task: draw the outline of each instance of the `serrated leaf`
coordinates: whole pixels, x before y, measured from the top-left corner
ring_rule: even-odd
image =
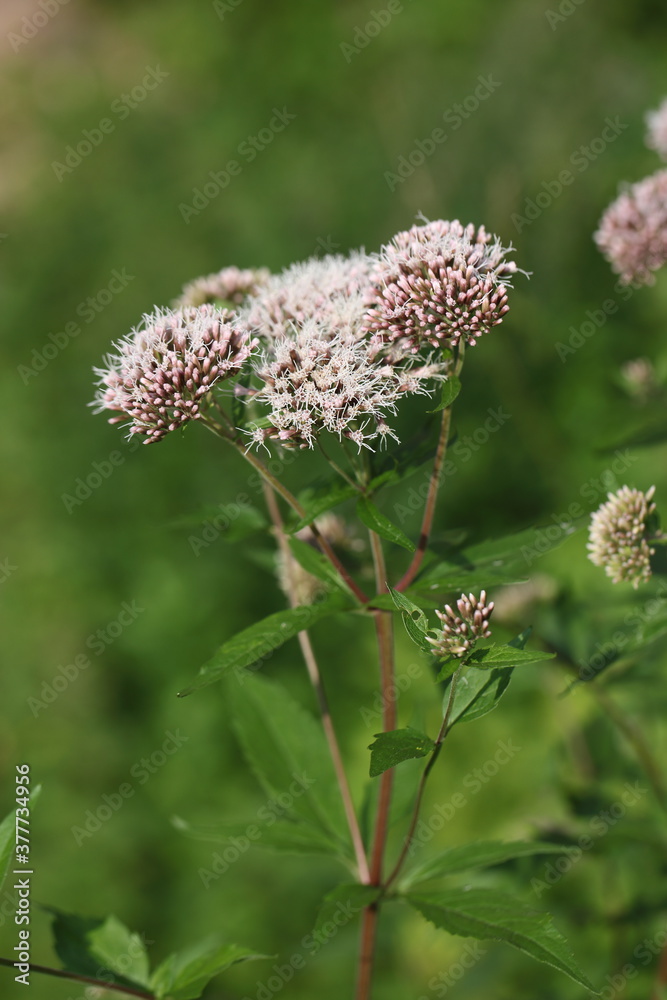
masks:
[[[358,495],[358,490],[350,484],[337,482],[328,484],[318,491],[311,491],[307,494],[299,495],[299,501],[306,514],[287,528],[288,532],[294,534],[311,524],[317,517],[350,499]]]
[[[318,827],[302,820],[293,820],[281,815],[284,811],[279,802],[261,807],[268,815],[268,820],[262,822],[258,817],[245,823],[204,825],[194,826],[179,817],[172,817],[172,823],[175,828],[185,835],[195,840],[221,844],[238,843],[240,839],[245,846],[281,853],[333,856],[340,851],[340,842],[331,837],[327,837]],[[281,816],[280,820],[272,823],[268,822],[276,815]]]
[[[370,765],[370,776],[375,777],[387,770],[406,760],[423,757],[430,753],[435,747],[435,742],[426,735],[411,727],[376,734],[374,743],[369,746],[371,752]]]
[[[328,922],[337,927],[346,925],[367,906],[376,901],[381,893],[381,888],[377,886],[372,886],[355,883],[345,883],[338,886],[326,895],[318,913],[313,930],[313,934],[316,938],[323,930]],[[342,921],[334,918],[343,917]]]
[[[567,846],[543,842],[507,842],[479,841],[457,847],[449,848],[426,860],[408,872],[402,884],[405,888],[413,886],[417,883],[474,869],[486,868],[520,857],[549,853],[567,853]]]
[[[490,671],[468,666],[464,674],[459,678],[449,722],[450,727],[459,722],[475,721],[493,710],[509,685],[512,673],[512,668],[495,669]],[[448,701],[449,691],[445,695],[445,705]]]
[[[429,412],[434,413],[438,412],[452,405],[459,394],[461,390],[461,381],[459,377],[452,374],[443,382],[442,387],[441,399],[436,407]]]
[[[232,965],[244,961],[266,959],[272,957],[254,952],[250,949],[233,944],[224,944],[216,937],[211,937],[197,945],[171,955],[155,970],[150,980],[150,988],[160,1000],[167,997],[171,1000],[197,1000],[211,979]]]
[[[512,945],[535,959],[559,970],[592,993],[597,992],[577,965],[565,940],[553,924],[550,916],[527,906],[514,898],[492,890],[474,889],[406,896],[408,902],[430,922],[451,934],[483,940],[496,940]]]
[[[108,966],[102,968],[105,964],[93,947],[93,936],[100,931],[99,941],[103,942],[102,949],[106,950],[104,942],[108,944],[114,935],[113,925],[109,936],[104,930],[109,920],[98,918],[85,918],[59,910],[55,907],[45,906],[45,910],[52,915],[52,927],[54,939],[54,948],[65,970],[99,979],[106,972],[112,975],[116,983],[133,987],[142,987],[146,983],[130,978],[126,973]],[[115,965],[119,964],[111,957]]]
[[[411,552],[415,551],[415,546],[410,539],[381,512],[373,502],[366,497],[360,497],[357,503],[357,513],[361,521],[371,530],[386,540],[398,545]]]
[[[476,648],[468,658],[469,662],[478,668],[487,669],[502,667],[515,667],[554,658],[556,653],[530,650],[514,647],[510,644],[496,644],[488,646]]]
[[[290,538],[289,543],[290,549],[294,557],[306,572],[328,584],[336,587],[349,595],[349,589],[335,568],[323,554],[312,545],[297,538]]]
[[[349,834],[335,773],[322,727],[279,683],[248,673],[241,681],[230,683],[233,708],[233,722],[246,757],[263,787],[271,797],[289,795],[292,802],[288,811],[314,825],[339,842],[339,849],[349,854]]]
[[[223,644],[216,653],[200,670],[194,683],[179,693],[179,697],[184,697],[203,687],[216,682],[229,673],[246,667],[267,656],[301,631],[309,628],[321,619],[352,606],[342,595],[333,594],[318,603],[283,610],[275,613],[247,628]]]
[[[103,923],[89,932],[87,936],[90,946],[90,952],[102,966],[118,975],[125,976],[132,982],[147,986],[149,979],[149,961],[143,941],[139,935],[130,931],[115,916],[109,916]]]

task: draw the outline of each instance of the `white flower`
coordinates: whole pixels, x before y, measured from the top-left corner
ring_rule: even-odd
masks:
[[[615,493],[609,493],[607,501],[592,515],[589,533],[589,558],[596,565],[604,568],[613,583],[628,581],[636,588],[651,577],[650,557],[655,551],[649,544],[649,519],[655,511],[656,507],[652,500],[656,487],[652,487],[646,492],[624,486]]]

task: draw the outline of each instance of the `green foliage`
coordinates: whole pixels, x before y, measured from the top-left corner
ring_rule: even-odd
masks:
[[[288,526],[289,533],[296,533],[311,524],[316,518],[357,495],[359,491],[350,484],[337,481],[327,483],[318,489],[311,489],[306,492],[299,494],[299,501],[305,512],[304,516]]]
[[[477,720],[494,709],[505,692],[511,680],[513,668],[494,669],[490,671],[471,666],[459,677],[449,720],[450,728],[458,722],[468,722]],[[450,697],[447,692],[444,699],[445,707]]]
[[[320,933],[327,923],[331,922],[339,912],[356,915],[365,907],[373,903],[379,898],[381,891],[380,887],[351,883],[343,883],[327,894],[319,910],[314,927],[314,934]]]
[[[434,879],[474,869],[480,869],[500,864],[520,857],[556,853],[562,855],[568,851],[563,845],[540,842],[512,842],[478,841],[456,847],[448,848],[411,869],[402,880],[403,888],[412,887],[418,884]]]
[[[349,839],[345,815],[327,745],[321,725],[278,683],[259,676],[247,674],[230,684],[235,728],[247,759],[264,789],[271,796],[288,794],[291,799],[290,812],[306,823],[338,842],[338,852],[345,856],[349,855]]]
[[[328,837],[312,824],[293,816],[276,817],[270,810],[266,809],[261,817],[258,815],[244,823],[221,823],[208,826],[194,826],[179,817],[172,817],[172,824],[183,834],[195,840],[214,843],[227,844],[234,838],[245,838],[255,847],[277,853],[334,856],[340,853],[340,843],[333,837]]]
[[[438,412],[452,405],[452,404],[458,396],[461,390],[461,381],[458,376],[451,374],[442,385],[441,397],[438,404],[431,412]]]
[[[415,547],[409,538],[383,514],[371,500],[362,495],[357,502],[357,513],[363,524],[382,538],[409,551],[414,551]]]
[[[200,670],[196,680],[192,685],[179,693],[182,698],[219,680],[229,673],[236,672],[268,656],[287,641],[325,617],[337,613],[346,607],[346,600],[340,595],[333,595],[318,603],[279,611],[247,628],[222,645],[217,652]]]
[[[468,658],[469,663],[474,664],[477,668],[490,669],[501,667],[511,667],[520,666],[555,658],[555,654],[537,650],[527,650],[514,647],[510,644],[494,645],[475,648]]]
[[[16,844],[15,830],[16,826],[16,813],[13,811],[4,818],[0,824],[0,889],[1,889],[12,862],[13,857]]]
[[[217,937],[212,936],[203,942],[171,955],[155,970],[150,979],[150,988],[160,1000],[167,998],[171,1000],[197,1000],[209,982],[217,975],[236,963],[269,958],[270,956],[255,953],[251,950],[234,944],[221,943]]]
[[[424,734],[411,727],[377,734],[374,743],[369,746],[371,752],[370,765],[370,776],[375,777],[387,770],[406,760],[423,757],[429,754],[435,747],[434,741]]]
[[[345,594],[350,595],[350,591],[338,572],[327,558],[316,548],[308,543],[297,538],[291,538],[289,542],[290,549],[295,559],[307,572],[326,583],[342,590]]]
[[[493,890],[473,889],[407,896],[408,902],[430,922],[451,934],[485,940],[494,940],[508,943],[534,958],[563,972],[592,993],[597,991],[577,966],[564,939],[553,924],[550,916],[528,907],[514,898]]]
[[[403,624],[412,641],[423,651],[433,655],[433,648],[426,638],[429,627],[428,619],[422,609],[417,605],[404,593],[389,588],[392,603],[401,613]]]

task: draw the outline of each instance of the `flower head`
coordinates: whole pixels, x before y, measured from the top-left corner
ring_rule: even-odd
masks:
[[[264,385],[253,398],[269,407],[268,425],[252,432],[255,443],[261,443],[268,438],[278,439],[284,446],[313,447],[320,432],[325,430],[353,441],[360,448],[376,437],[396,436],[386,423],[386,415],[395,413],[398,400],[407,393],[425,393],[425,380],[438,377],[442,365],[425,365],[399,368],[377,359],[370,344],[356,338],[351,330],[340,330],[332,337],[327,321],[310,320],[303,324],[294,338],[277,338],[258,365],[257,373]]]
[[[97,413],[106,410],[116,411],[121,415],[112,417],[110,423],[130,420],[129,435],[144,434],[146,444],[158,441],[170,431],[200,416],[200,407],[204,398],[216,384],[237,374],[252,352],[255,343],[234,313],[205,304],[199,308],[163,309],[144,316],[142,325],[115,345],[116,352],[105,357],[106,367],[97,369],[99,387],[94,404]]]
[[[397,234],[383,251],[373,273],[372,286],[367,297],[368,310],[364,322],[365,330],[387,342],[403,341],[416,352],[426,341],[434,346],[455,346],[461,338],[472,345],[477,338],[499,324],[508,310],[507,293],[511,277],[517,270],[516,264],[506,259],[511,249],[503,247],[498,238],[471,224],[464,226],[457,220],[451,222],[436,220]]]
[[[271,275],[267,268],[253,269],[240,269],[235,266],[230,266],[216,273],[201,277],[185,285],[174,307],[195,307],[220,301],[228,302],[235,305],[241,305],[248,296],[255,295],[266,283]]]
[[[325,323],[328,319],[332,337],[338,331],[341,311],[344,321],[348,322],[363,315],[363,300],[358,294],[368,283],[373,259],[361,251],[355,251],[348,256],[330,255],[291,265],[279,275],[275,275],[248,301],[244,316],[251,327],[268,340],[291,335],[308,320],[317,319]]]
[[[659,269],[667,260],[667,169],[658,172],[629,187],[606,209],[594,238],[598,247],[625,284],[633,282],[650,285],[654,280],[653,272]]]
[[[667,98],[665,98],[657,110],[649,112],[646,116],[647,130],[646,143],[649,148],[655,150],[662,159],[667,160]]]
[[[486,592],[482,591],[477,599],[472,593],[467,596],[463,593],[457,603],[458,615],[450,605],[445,605],[444,612],[435,611],[442,624],[441,630],[435,630],[436,637],[427,636],[427,640],[433,647],[434,651],[438,656],[462,658],[472,649],[480,638],[488,638],[491,634],[489,620],[494,608],[494,602],[487,602]]]
[[[640,583],[648,581],[651,575],[650,557],[656,551],[649,545],[652,517],[656,508],[652,500],[656,487],[651,487],[646,493],[625,485],[615,493],[609,493],[607,501],[592,515],[588,541],[589,558],[595,565],[603,567],[613,583],[629,581],[636,590]]]

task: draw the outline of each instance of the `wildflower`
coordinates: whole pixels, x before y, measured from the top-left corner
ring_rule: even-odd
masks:
[[[260,288],[265,285],[271,275],[267,268],[253,269],[240,269],[234,266],[230,266],[216,273],[201,277],[185,285],[179,298],[175,303],[175,307],[195,307],[220,301],[240,306],[248,296],[257,294]]]
[[[498,238],[471,224],[464,226],[457,220],[451,222],[436,220],[397,234],[383,250],[372,276],[372,285],[367,297],[367,311],[363,329],[386,342],[401,341],[415,353],[426,341],[436,347],[454,347],[462,339],[473,346],[479,337],[500,323],[508,310],[507,293],[511,277],[517,270],[516,264],[505,258],[512,249],[503,247]]]
[[[653,272],[659,269],[667,260],[667,169],[658,172],[629,187],[606,209],[594,238],[600,250],[624,283],[651,284],[654,280]]]
[[[457,603],[458,615],[450,605],[445,605],[444,613],[436,610],[437,615],[442,623],[442,630],[435,630],[435,638],[427,636],[427,640],[432,644],[434,651],[438,656],[463,658],[475,645],[479,639],[490,637],[489,620],[494,608],[494,602],[487,602],[486,592],[482,591],[477,599],[472,593],[467,596],[463,593]]]
[[[268,427],[262,426],[251,433],[256,444],[273,437],[288,447],[313,447],[320,432],[325,430],[352,441],[360,448],[376,437],[396,436],[386,422],[386,415],[396,413],[396,404],[407,393],[427,393],[424,382],[439,376],[442,365],[426,364],[420,367],[399,367],[377,359],[369,343],[356,339],[351,330],[342,330],[332,337],[326,321],[310,320],[303,325],[295,337],[277,339],[258,366],[257,373],[264,384],[253,398],[269,407]]]
[[[651,575],[650,557],[655,551],[649,544],[651,531],[655,529],[654,514],[656,507],[652,500],[656,487],[651,487],[646,493],[624,485],[617,493],[609,493],[607,501],[592,515],[588,541],[589,558],[595,565],[603,567],[613,583],[629,581],[636,590],[640,583],[648,581]]]
[[[646,116],[647,130],[646,143],[649,148],[655,150],[662,159],[667,160],[667,98],[665,98],[657,110],[649,112]]]
[[[146,443],[157,442],[169,432],[200,416],[200,407],[215,384],[238,374],[256,344],[234,313],[205,304],[199,308],[161,309],[143,317],[142,325],[114,346],[118,352],[105,357],[106,367],[96,369],[100,387],[93,405],[98,413],[104,410],[118,411],[120,415],[110,418],[110,424],[130,420],[129,435],[144,434]]]
[[[316,318],[324,325],[328,319],[332,337],[337,331],[341,321],[348,324],[360,319],[364,310],[363,300],[358,294],[368,283],[373,259],[361,251],[355,251],[348,256],[330,255],[294,264],[278,275],[273,276],[247,304],[244,316],[248,324],[269,340],[283,336],[292,336],[297,329],[309,320]]]

